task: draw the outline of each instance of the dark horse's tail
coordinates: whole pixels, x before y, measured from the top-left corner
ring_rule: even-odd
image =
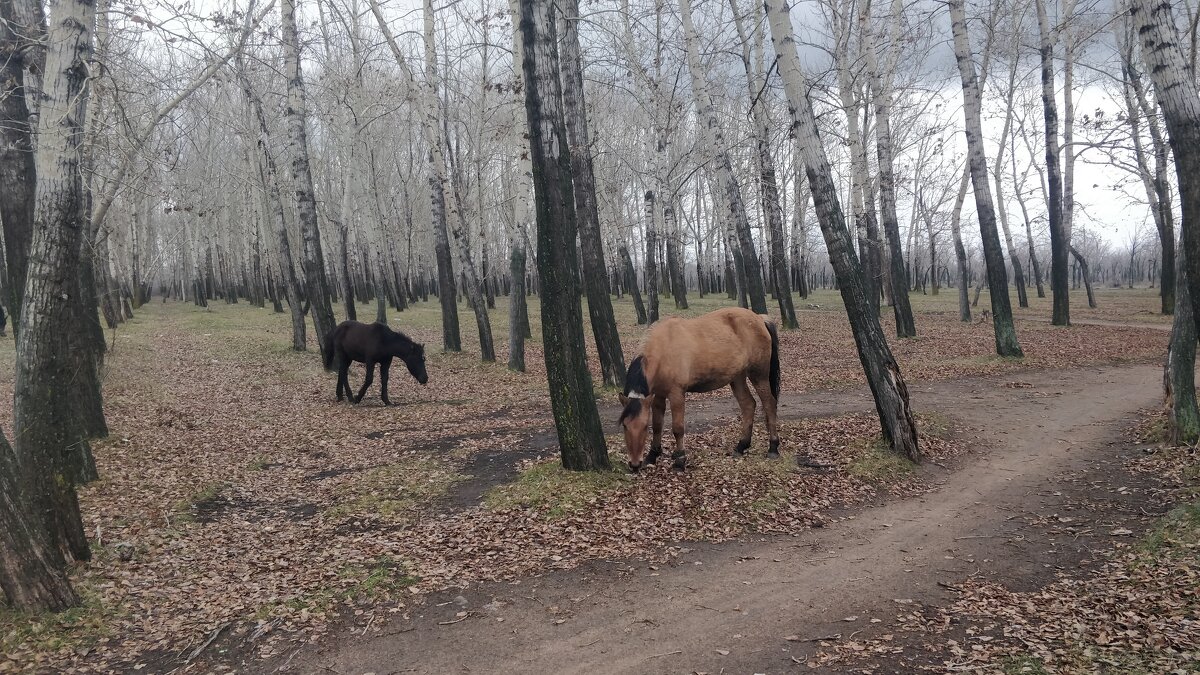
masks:
[[[334,352],[333,337],[336,329],[332,329],[326,334],[323,347],[321,349],[325,371],[333,371]]]
[[[770,388],[774,398],[778,400],[780,394],[781,374],[779,354],[779,342],[777,328],[773,321],[766,321],[766,327],[771,337],[771,355],[769,377]]]

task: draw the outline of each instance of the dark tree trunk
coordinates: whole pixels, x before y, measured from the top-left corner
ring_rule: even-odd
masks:
[[[3,229],[8,278],[3,282],[8,296],[2,299],[11,313],[14,336],[18,335],[28,256],[33,227],[36,177],[30,122],[24,87],[24,39],[14,30],[23,25],[14,0],[0,0],[0,219]]]
[[[1172,444],[1193,444],[1200,436],[1200,411],[1197,407],[1194,370],[1197,341],[1196,326],[1192,316],[1192,309],[1188,286],[1186,282],[1186,250],[1180,247],[1176,262],[1176,279],[1180,281],[1177,287],[1171,338],[1164,366],[1164,396],[1168,422],[1169,440]]]
[[[571,160],[561,102],[556,26],[552,0],[520,0],[520,28],[523,39],[523,70],[535,192],[538,247],[537,264],[542,292],[542,331],[550,397],[564,467],[570,470],[606,470],[611,468],[605,439],[595,402],[591,377],[587,367],[576,253],[576,217],[571,178]]]
[[[33,509],[22,481],[27,477],[2,432],[0,432],[0,589],[12,608],[30,612],[58,611],[77,604],[78,599],[64,570],[65,562],[57,549],[44,544],[43,525]]]
[[[562,9],[564,20],[562,43],[562,85],[567,137],[570,147],[571,170],[582,258],[583,278],[592,330],[599,357],[603,381],[606,386],[622,387],[624,383],[625,367],[621,344],[612,307],[599,220],[587,119],[583,73],[578,34],[579,0],[565,0]]]
[[[656,196],[653,190],[647,190],[644,196],[644,206],[646,221],[645,279],[648,322],[652,324],[659,320],[659,288],[657,254],[657,226],[655,220],[655,202]]]
[[[525,276],[526,272],[526,255],[523,243],[518,238],[514,238],[511,248],[510,259],[510,274],[512,278],[509,296],[509,369],[519,372],[525,372],[525,330],[521,319],[526,316]]]
[[[1011,357],[1023,356],[1016,334],[1008,291],[1008,282],[988,177],[981,120],[981,95],[968,40],[965,13],[962,0],[950,0],[950,6],[956,53],[964,96],[965,130],[968,148],[968,161],[974,192],[989,283],[996,350],[1000,356]]]
[[[1068,260],[1070,241],[1064,226],[1063,201],[1063,187],[1059,155],[1057,105],[1055,99],[1055,78],[1053,70],[1054,53],[1050,27],[1046,15],[1045,0],[1037,0],[1038,19],[1041,36],[1040,50],[1043,112],[1045,124],[1045,152],[1049,193],[1048,215],[1051,240],[1051,289],[1053,300],[1052,325],[1070,325]]]
[[[1079,266],[1080,272],[1085,286],[1088,299],[1089,307],[1093,309],[1097,308],[1097,305],[1093,289],[1088,263],[1074,246],[1069,247],[1070,252],[1075,258]]]
[[[636,270],[633,264],[630,254],[626,245],[621,243],[618,252],[621,258],[624,271],[625,280],[624,285],[626,290],[633,299],[638,325],[644,325],[648,323],[647,312],[638,286]]]

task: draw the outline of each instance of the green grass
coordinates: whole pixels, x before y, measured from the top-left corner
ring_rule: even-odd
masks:
[[[252,618],[261,622],[278,613],[281,608],[294,612],[305,611],[327,611],[344,602],[357,602],[378,603],[394,596],[397,592],[405,589],[420,581],[419,577],[409,574],[405,564],[388,556],[381,556],[368,565],[350,564],[337,571],[338,580],[353,582],[348,586],[316,590],[280,602],[276,602],[259,607]]]
[[[1200,499],[1177,507],[1161,518],[1154,529],[1139,543],[1139,549],[1148,559],[1171,554],[1177,550],[1194,549],[1200,545]]]
[[[103,638],[112,635],[110,624],[117,615],[116,611],[102,605],[98,597],[87,588],[77,583],[75,587],[81,601],[79,605],[57,613],[32,613],[10,609],[0,605],[0,653],[13,654],[22,650],[28,650],[38,653],[51,653],[67,650],[86,650]]]
[[[187,498],[178,502],[175,506],[175,519],[180,522],[194,522],[196,518],[196,508],[207,502],[213,501],[228,487],[228,483],[222,482],[214,482],[204,487]]]
[[[914,413],[920,435],[945,440],[951,438],[952,423],[949,417],[941,413],[933,411],[928,412]]]
[[[1000,665],[1002,672],[1006,675],[1050,675],[1041,659],[1031,655],[1020,655],[1005,658]]]
[[[531,508],[543,511],[548,519],[558,519],[578,512],[597,500],[611,497],[632,485],[632,478],[624,471],[625,461],[624,456],[609,455],[615,469],[605,472],[575,472],[566,470],[555,460],[535,465],[525,471],[513,482],[493,489],[484,498],[485,505],[493,509],[520,508]]]
[[[884,442],[880,439],[875,439],[860,446],[859,452],[846,468],[847,472],[851,475],[871,483],[882,484],[895,482],[908,475],[914,470],[915,466],[912,462],[890,451]]]
[[[339,503],[326,511],[326,518],[338,519],[353,515],[380,515],[392,517],[405,515],[416,507],[430,502],[442,495],[453,485],[467,477],[448,468],[445,462],[429,458],[411,458],[371,470],[362,479],[347,486],[341,491]]]

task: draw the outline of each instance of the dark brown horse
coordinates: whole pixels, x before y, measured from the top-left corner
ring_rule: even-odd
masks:
[[[337,386],[337,401],[343,401],[343,393],[354,403],[359,403],[373,381],[374,367],[379,363],[381,384],[381,399],[385,405],[390,405],[387,388],[390,368],[393,358],[401,358],[411,374],[422,386],[429,380],[425,364],[424,346],[413,341],[404,334],[393,331],[386,325],[379,323],[366,324],[355,321],[345,321],[337,326],[327,335],[326,342],[328,347],[323,354],[325,370],[333,370],[336,362],[338,375]],[[353,361],[364,363],[366,370],[366,378],[357,395],[352,395],[348,377],[349,367]]]
[[[682,470],[687,462],[683,441],[685,428],[684,399],[687,392],[708,392],[730,385],[741,411],[742,433],[735,451],[740,456],[750,448],[755,405],[748,383],[754,387],[763,405],[770,439],[769,456],[779,457],[777,406],[780,388],[780,371],[778,337],[774,322],[747,309],[725,308],[693,319],[667,318],[654,325],[647,338],[641,355],[634,359],[629,368],[621,401],[625,407],[620,418],[624,431],[630,467],[635,473],[642,466],[648,427],[653,426],[653,439],[645,463],[654,464],[661,454],[662,430],[666,406],[670,402],[676,447],[672,455],[674,468]]]

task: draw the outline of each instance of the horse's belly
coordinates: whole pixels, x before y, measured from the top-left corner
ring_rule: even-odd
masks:
[[[709,379],[696,382],[689,386],[686,390],[689,393],[704,393],[714,391],[723,387],[729,384],[730,380],[723,380]]]

